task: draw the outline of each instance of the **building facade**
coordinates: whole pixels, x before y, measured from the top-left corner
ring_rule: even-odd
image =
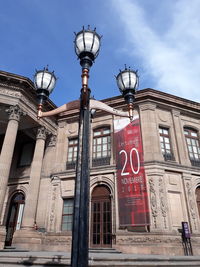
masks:
[[[126,253],[183,255],[184,253],[180,230],[182,222],[188,222],[191,233],[191,239],[194,255],[200,255],[200,148],[199,144],[200,132],[200,104],[152,89],[144,89],[137,92],[136,97],[134,112],[139,115],[144,155],[144,162],[150,214],[150,225],[146,227],[122,227],[119,223],[116,162],[114,139],[114,121],[121,118],[101,111],[97,111],[91,122],[90,137],[91,141],[90,152],[90,248],[107,248],[111,247]],[[0,71],[0,207],[1,211],[0,232],[0,248],[11,246],[31,250],[70,251],[73,213],[73,205],[75,178],[76,159],[78,139],[79,110],[72,110],[53,117],[37,119],[37,104],[36,95],[33,84],[29,79],[21,76]],[[122,97],[113,97],[102,101],[115,109],[126,110],[126,106]],[[44,110],[51,110],[56,107],[49,99]]]

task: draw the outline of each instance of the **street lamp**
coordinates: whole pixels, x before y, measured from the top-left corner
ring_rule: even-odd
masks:
[[[118,87],[125,100],[128,105],[128,108],[130,120],[134,119],[133,118],[133,104],[135,100],[135,95],[137,88],[139,79],[138,76],[137,71],[131,70],[129,66],[128,70],[125,64],[125,68],[122,72],[120,69],[120,72],[116,77]]]
[[[90,171],[90,167],[89,163],[90,159],[89,148],[90,144],[90,140],[89,136],[90,132],[90,124],[91,110],[96,109],[100,109],[112,114],[120,116],[133,118],[133,109],[134,95],[138,82],[137,72],[125,68],[125,70],[120,72],[117,77],[118,86],[128,104],[129,109],[129,113],[114,109],[102,102],[90,98],[90,89],[88,88],[89,70],[99,53],[101,37],[96,32],[96,30],[86,29],[83,27],[82,31],[81,31],[76,34],[74,43],[76,52],[82,68],[82,86],[80,100],[76,100],[65,104],[51,111],[46,112],[42,112],[42,106],[55,86],[56,78],[53,72],[49,72],[48,69],[36,72],[34,82],[39,101],[38,108],[38,119],[42,117],[52,116],[68,110],[78,109],[80,110],[79,119],[79,133],[77,158],[76,167],[75,192],[74,203],[72,238],[71,261],[71,267],[88,267],[88,254],[89,220],[89,191]]]
[[[57,79],[54,73],[54,71],[52,72],[48,71],[48,66],[42,70],[36,71],[34,78],[34,84],[36,89],[38,100],[38,110],[42,110],[42,106],[43,104],[47,99],[52,92],[55,87],[56,81]]]
[[[101,38],[96,32],[95,30],[90,30],[89,26],[87,30],[84,29],[78,33],[76,35],[74,43],[75,45],[75,51],[80,61],[80,65],[82,66],[82,86],[80,100],[79,134],[78,147],[78,152],[76,169],[75,193],[72,238],[71,261],[71,267],[84,267],[88,266],[88,249],[89,239],[88,241],[89,233],[89,192],[90,170],[89,164],[90,160],[89,150],[90,144],[89,136],[90,134],[90,89],[88,88],[89,70],[93,63],[99,52],[100,46],[100,40]]]

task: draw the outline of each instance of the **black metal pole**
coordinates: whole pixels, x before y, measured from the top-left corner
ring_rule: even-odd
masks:
[[[90,93],[90,89],[84,87],[81,91],[80,108],[79,131],[78,151],[77,160],[77,164],[75,186],[74,212],[73,224],[72,237],[71,262],[71,267],[88,267],[88,251],[89,223],[89,180],[90,176],[89,163],[90,155],[89,151],[90,145],[90,114],[89,105]]]

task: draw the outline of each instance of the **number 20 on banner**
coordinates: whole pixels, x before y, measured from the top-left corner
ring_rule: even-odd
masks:
[[[132,148],[129,154],[128,156],[127,154],[128,153],[124,150],[121,150],[119,153],[119,155],[124,154],[125,158],[124,159],[124,164],[121,172],[121,176],[126,176],[130,174],[129,172],[125,172],[126,166],[127,166],[128,158],[129,155],[129,159],[131,168],[131,169],[133,173],[134,174],[138,174],[140,170],[140,160],[138,150],[136,148]],[[137,169],[135,170],[133,166],[133,153],[137,154],[136,155],[138,165],[137,163]]]

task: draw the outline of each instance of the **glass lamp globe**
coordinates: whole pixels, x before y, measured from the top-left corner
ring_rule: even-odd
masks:
[[[56,79],[54,72],[52,72],[48,71],[48,68],[44,68],[43,70],[38,71],[37,70],[34,78],[34,82],[36,90],[42,90],[46,92],[47,96],[52,92],[55,87],[57,77]]]
[[[75,41],[74,40],[75,46],[75,51],[77,55],[80,59],[85,56],[88,56],[92,59],[90,60],[94,60],[98,55],[100,47],[100,41],[101,37],[96,33],[95,29],[93,30],[87,29],[86,31],[83,27],[83,30],[76,34]]]
[[[134,94],[137,87],[138,83],[138,78],[137,71],[132,70],[129,68],[128,70],[125,66],[125,70],[121,71],[120,72],[117,76],[116,78],[118,87],[121,93],[123,94],[128,90],[133,92]]]

